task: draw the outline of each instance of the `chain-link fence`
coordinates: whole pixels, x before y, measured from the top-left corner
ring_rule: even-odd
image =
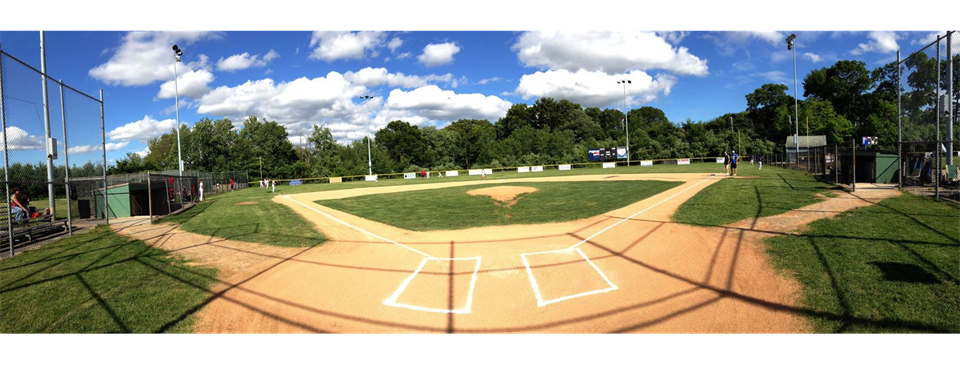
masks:
[[[43,236],[64,231],[72,231],[72,221],[81,216],[80,197],[91,194],[96,189],[103,189],[105,172],[104,164],[103,105],[102,100],[79,91],[0,50],[0,117],[2,121],[1,144],[3,163],[4,194],[1,211],[3,216],[0,220],[0,255],[11,255]],[[101,133],[89,133],[98,129]]]
[[[900,181],[902,187],[924,193],[931,193],[937,198],[957,199],[959,182],[957,173],[958,157],[957,138],[960,132],[955,129],[957,107],[960,102],[957,73],[960,73],[960,40],[954,30],[938,36],[936,40],[899,61],[900,93],[898,97],[901,137],[898,153],[901,158]]]

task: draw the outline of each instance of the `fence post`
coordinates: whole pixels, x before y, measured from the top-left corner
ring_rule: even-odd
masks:
[[[153,208],[152,199],[152,180],[150,174],[150,172],[147,172],[147,176],[148,196],[148,207],[150,223],[152,224],[153,222],[153,213],[152,206]]]
[[[65,167],[65,181],[66,203],[67,224],[68,234],[72,237],[72,210],[69,177],[70,179],[69,166],[69,147],[67,137],[65,102],[63,90],[63,82],[61,78],[59,82],[63,130],[63,143]]]
[[[104,103],[103,90],[100,88],[100,103],[101,125],[102,158],[103,160],[102,170],[104,190],[104,205],[105,213],[104,215],[107,225],[109,225],[109,209],[108,194],[107,177],[106,173],[107,169],[106,150],[105,141],[104,112]]]
[[[4,202],[5,202],[8,208],[8,213],[6,218],[7,222],[7,232],[10,257],[13,257],[14,253],[13,242],[13,225],[12,218],[9,213],[9,201],[10,196],[9,173],[7,134],[3,133],[4,172],[5,194]],[[0,51],[0,122],[2,122],[3,131],[7,131],[6,112],[4,103],[2,63],[3,55],[2,51]]]

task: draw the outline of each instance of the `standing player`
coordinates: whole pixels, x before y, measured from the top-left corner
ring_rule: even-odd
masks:
[[[725,173],[726,175],[730,175],[730,158],[729,154],[725,151],[724,152],[724,157]]]
[[[737,176],[737,172],[738,156],[736,152],[737,151],[733,151],[732,150],[733,154],[731,158],[731,168],[733,175],[733,176]]]
[[[763,157],[761,153],[758,157],[758,170],[762,170],[762,159]]]
[[[204,193],[203,179],[201,179],[199,183],[199,201],[202,202],[203,200],[203,191]]]

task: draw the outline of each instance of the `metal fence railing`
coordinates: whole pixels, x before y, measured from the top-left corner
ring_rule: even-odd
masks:
[[[105,186],[105,142],[103,130],[103,110],[102,91],[98,98],[77,90],[0,49],[0,117],[3,126],[0,134],[3,163],[3,194],[0,223],[0,256],[10,256],[34,242],[38,237],[65,231],[72,232],[73,220],[79,218],[79,198]],[[101,133],[89,133],[97,129]]]

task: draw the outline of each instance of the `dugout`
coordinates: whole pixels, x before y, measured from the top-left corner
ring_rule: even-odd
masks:
[[[153,210],[153,215],[164,215],[181,208],[182,203],[170,200],[171,193],[165,185],[156,184],[148,189],[148,183],[124,183],[107,187],[107,200],[109,204],[109,218],[117,218],[150,215],[149,207],[152,194]],[[104,188],[95,190],[93,202],[97,218],[104,219]]]
[[[840,151],[839,156],[841,166],[847,169],[847,173],[843,174],[838,177],[840,184],[850,184],[854,158],[856,159],[856,182],[863,183],[897,183],[897,154],[895,153],[881,151],[857,150],[855,155],[849,151]]]

